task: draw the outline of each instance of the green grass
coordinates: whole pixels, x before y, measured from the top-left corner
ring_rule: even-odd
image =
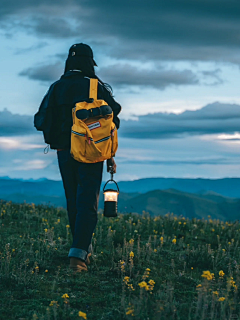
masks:
[[[93,253],[87,273],[74,274],[68,267],[69,263],[68,253],[72,240],[65,210],[52,207],[8,203],[1,201],[0,209],[0,319],[47,319],[109,319],[177,319],[185,320],[192,319],[200,320],[211,319],[240,319],[240,295],[238,289],[240,282],[240,261],[239,242],[240,226],[238,221],[224,223],[218,220],[191,220],[169,214],[162,217],[151,218],[146,212],[141,215],[122,214],[115,218],[105,218],[100,212],[96,231],[93,238]],[[206,277],[202,277],[204,271],[209,271]],[[224,276],[218,275],[222,269]],[[79,316],[80,310],[83,316]]]

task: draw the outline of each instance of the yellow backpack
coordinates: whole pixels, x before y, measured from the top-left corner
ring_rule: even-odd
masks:
[[[89,101],[77,102],[72,112],[73,122],[71,133],[71,154],[74,159],[80,162],[89,163],[93,163],[103,161],[109,159],[115,155],[118,147],[117,128],[113,121],[113,113],[111,109],[104,100],[97,100],[98,83],[98,79],[90,79]]]

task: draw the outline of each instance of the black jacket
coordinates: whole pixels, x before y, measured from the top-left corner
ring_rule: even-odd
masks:
[[[45,142],[50,145],[50,149],[70,149],[72,120],[72,109],[77,102],[83,101],[89,98],[90,79],[78,71],[68,71],[57,81],[51,85],[41,104],[39,109],[34,118],[34,125],[38,130],[43,131]],[[114,116],[113,120],[118,129],[120,125],[120,121],[117,116],[121,110],[121,106],[115,101],[108,90],[99,82],[98,87],[98,99],[103,99],[112,108]]]

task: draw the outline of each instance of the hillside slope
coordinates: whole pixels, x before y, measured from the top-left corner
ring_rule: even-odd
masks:
[[[162,191],[160,190],[151,191],[137,196],[124,202],[119,201],[119,212],[134,212],[141,213],[143,210],[148,212],[152,215],[163,215],[170,212],[190,218],[196,217],[197,218],[207,218],[209,214],[212,218],[224,220],[233,219],[239,219],[240,213],[240,199],[230,199],[219,196],[201,195],[186,193],[171,189]]]
[[[141,214],[143,211],[147,211],[152,216],[164,215],[172,212],[175,214],[190,218],[206,218],[210,215],[213,219],[230,220],[239,219],[240,213],[240,199],[227,198],[220,195],[210,193],[198,195],[179,191],[172,189],[167,190],[154,190],[143,194],[135,193],[125,193],[121,192],[119,196],[118,207],[118,211],[122,213],[132,212]],[[25,202],[39,204],[47,204],[65,208],[66,204],[65,196],[60,197],[56,196],[36,195],[15,193],[11,195],[0,195],[0,199],[21,203]],[[99,204],[99,208],[100,210],[104,208],[104,202],[102,193],[100,193]]]

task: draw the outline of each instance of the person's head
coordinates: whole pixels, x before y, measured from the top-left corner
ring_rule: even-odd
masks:
[[[93,52],[91,48],[91,47],[86,44],[80,43],[76,44],[75,44],[70,47],[68,57],[66,61],[65,68],[65,72],[76,69],[76,70],[80,70],[87,76],[91,77],[95,76],[95,73],[94,66],[98,66],[97,65],[93,57]]]
[[[65,69],[64,73],[65,73],[70,70],[81,70],[85,76],[89,77],[90,78],[97,78],[102,85],[112,94],[112,89],[110,85],[104,82],[96,76],[94,68],[97,65],[93,57],[93,52],[91,48],[91,47],[86,44],[80,43],[76,44],[75,44],[70,47],[68,57],[65,64]]]

